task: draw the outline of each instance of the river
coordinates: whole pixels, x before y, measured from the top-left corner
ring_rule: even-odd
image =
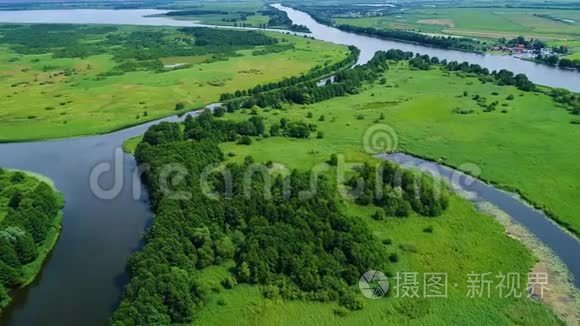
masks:
[[[42,174],[52,179],[65,197],[64,219],[61,237],[37,281],[27,288],[16,292],[14,303],[1,315],[0,324],[7,325],[55,324],[62,325],[103,325],[116,306],[127,280],[124,269],[128,255],[140,247],[143,233],[151,221],[147,195],[139,183],[134,187],[136,164],[133,157],[119,152],[124,139],[141,134],[156,121],[105,135],[25,143],[0,144],[0,166],[28,170]],[[398,42],[381,40],[340,31],[317,23],[307,14],[278,5],[276,7],[287,12],[294,23],[308,26],[315,38],[340,44],[355,45],[361,49],[360,64],[368,61],[376,51],[394,48],[437,56],[444,59],[477,63],[489,69],[506,69],[525,73],[536,83],[580,91],[580,74],[507,57],[476,54],[438,49]],[[188,22],[161,17],[147,18],[143,16],[164,13],[157,10],[84,10],[69,10],[0,11],[0,22],[21,23],[78,23],[177,26],[204,26]],[[579,263],[570,263],[578,249],[578,240],[571,244],[566,233],[559,229],[535,210],[524,205],[515,211],[517,219],[522,222],[541,223],[530,229],[567,263],[576,280],[580,279]],[[112,200],[100,199],[90,188],[91,171],[104,164],[117,169],[104,174],[100,180],[104,188],[120,184],[119,194]],[[491,202],[501,207],[500,196],[489,196]],[[178,121],[180,117],[169,117],[162,121]],[[501,192],[488,185],[487,192]]]

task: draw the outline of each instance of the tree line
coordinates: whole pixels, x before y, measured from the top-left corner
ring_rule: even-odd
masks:
[[[342,25],[335,26],[342,31],[367,35],[384,39],[391,39],[398,40],[442,48],[476,52],[484,52],[485,48],[480,41],[466,38],[462,38],[447,36],[434,36],[426,35],[414,32],[386,29],[379,29],[371,27],[362,27],[342,24]]]
[[[42,246],[44,245],[51,228],[58,227],[55,223],[62,205],[61,200],[54,190],[47,184],[43,182],[38,182],[32,177],[26,175],[21,172],[11,172],[0,168],[0,214],[5,215],[0,220],[0,308],[9,302],[8,291],[21,287],[31,276],[29,271],[25,273],[26,266],[37,259]]]
[[[335,97],[349,95],[358,93],[364,82],[374,81],[388,69],[384,52],[378,52],[367,64],[348,69],[339,70],[335,75],[333,82],[329,82],[324,85],[319,85],[317,80],[312,78],[323,76],[327,73],[347,65],[344,64],[352,61],[349,59],[340,64],[320,70],[316,70],[310,74],[300,77],[291,78],[279,83],[274,83],[266,85],[260,85],[248,91],[238,91],[233,94],[226,94],[222,95],[221,99],[226,101],[226,105],[229,111],[234,111],[240,108],[249,108],[256,106],[263,108],[267,107],[280,108],[284,103],[291,104],[308,104],[315,103]]]
[[[321,86],[316,78],[322,76],[327,72],[343,67],[351,60],[346,60],[333,66],[322,70],[314,70],[306,75],[290,78],[280,82],[257,86],[252,89],[222,94],[220,98],[230,113],[241,108],[251,108],[257,106],[261,108],[269,107],[276,108],[281,108],[283,104],[310,104],[336,97],[349,95],[358,93],[364,84],[380,79],[386,82],[386,78],[380,78],[388,68],[388,61],[408,61],[411,67],[422,70],[429,70],[433,65],[438,65],[449,71],[468,73],[477,75],[482,81],[495,83],[499,85],[512,85],[523,91],[533,91],[538,88],[523,74],[515,74],[507,70],[491,71],[478,65],[465,62],[448,61],[433,57],[393,49],[386,52],[379,51],[368,63],[349,69],[343,69],[337,72],[333,79]]]

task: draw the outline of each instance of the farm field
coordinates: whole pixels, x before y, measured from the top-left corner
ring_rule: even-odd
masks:
[[[52,54],[16,53],[12,44],[3,42],[0,54],[0,96],[4,105],[0,109],[0,141],[18,141],[35,139],[58,138],[106,132],[173,114],[177,103],[183,103],[182,111],[202,106],[218,100],[221,93],[277,80],[307,72],[313,68],[345,59],[349,52],[347,48],[318,41],[274,33],[266,33],[268,40],[275,39],[285,48],[282,52],[274,51],[270,54],[267,50],[258,55],[253,51],[270,49],[271,45],[242,46],[224,49],[220,55],[203,50],[193,55],[157,54],[159,61],[151,60],[138,62],[124,61],[119,64],[119,56],[126,55],[115,50],[119,45],[113,45],[100,52],[68,57],[56,57]],[[134,27],[119,27],[114,30],[96,31],[83,36],[78,43],[113,42],[104,35],[115,34],[141,36],[144,30],[149,33],[164,33],[167,42],[184,37],[174,28],[140,28],[138,33]],[[179,68],[171,71],[163,71],[163,65]],[[74,36],[74,27],[67,27]]]

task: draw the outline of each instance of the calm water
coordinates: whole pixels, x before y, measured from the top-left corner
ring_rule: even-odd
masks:
[[[307,26],[312,31],[312,36],[318,39],[338,44],[357,46],[362,52],[358,63],[364,63],[371,59],[376,52],[382,50],[397,49],[435,56],[452,61],[475,63],[491,70],[507,69],[517,73],[525,73],[530,80],[538,84],[567,89],[580,92],[580,72],[556,68],[522,60],[508,56],[487,55],[465,52],[440,49],[413,44],[379,39],[341,31],[335,28],[319,24],[310,16],[303,12],[277,4],[272,6],[288,13],[293,23]]]
[[[1,325],[104,325],[118,301],[123,287],[127,280],[124,270],[129,254],[140,247],[143,234],[152,218],[146,193],[139,182],[134,187],[136,164],[134,157],[121,153],[121,147],[124,140],[144,133],[156,121],[106,135],[27,143],[0,144],[0,166],[28,170],[48,176],[65,196],[64,220],[61,237],[37,281],[27,288],[17,291],[14,303],[6,309],[0,319]],[[114,168],[117,162],[118,168],[103,174],[99,180],[104,190],[113,188],[115,179],[120,178],[122,187],[118,196],[111,200],[103,200],[93,194],[90,185],[90,173],[97,165],[108,164]],[[174,116],[159,121],[176,121],[184,119]],[[140,196],[134,196],[134,191],[141,192]]]
[[[142,190],[141,185],[133,186],[136,163],[130,155],[121,155],[118,161],[115,157],[125,139],[142,134],[153,122],[107,135],[28,143],[0,144],[0,166],[29,170],[49,176],[65,196],[64,225],[61,237],[37,282],[26,289],[17,292],[14,304],[0,318],[0,324],[21,325],[46,324],[71,325],[104,325],[117,304],[126,279],[124,269],[128,255],[140,246],[143,233],[152,219],[145,192],[135,200],[134,190]],[[432,55],[447,59],[477,63],[490,69],[508,68],[513,71],[526,73],[534,82],[580,91],[580,74],[548,67],[508,57],[490,56],[443,50],[355,35],[318,24],[307,15],[298,11],[278,6],[287,12],[295,23],[309,26],[315,38],[340,44],[355,45],[362,49],[359,64],[368,61],[376,51],[395,48]],[[158,10],[40,10],[36,11],[0,11],[0,22],[23,23],[77,23],[180,26],[204,26],[185,21],[178,21],[160,17],[148,18],[143,16],[164,13]],[[550,246],[570,267],[574,274],[578,275],[578,263],[574,264],[572,253],[578,253],[578,242],[571,243],[568,235],[557,228],[534,210],[524,205],[513,211],[502,203],[501,192],[490,187],[485,190],[495,195],[484,198],[510,212],[515,212],[519,221],[535,224],[529,228]],[[115,178],[123,180],[120,194],[113,200],[100,200],[90,190],[90,174],[94,167],[103,163],[113,166],[118,162],[118,169],[105,174],[100,181],[105,186],[113,186]],[[177,121],[178,116],[162,120]]]

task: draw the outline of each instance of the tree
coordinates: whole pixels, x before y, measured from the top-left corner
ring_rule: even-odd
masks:
[[[220,107],[215,108],[213,112],[215,117],[223,117],[225,114],[225,110],[224,108],[220,106]]]
[[[309,127],[306,123],[302,122],[293,122],[289,123],[286,129],[286,134],[288,137],[295,138],[308,138],[310,134],[310,129]]]
[[[21,192],[17,191],[13,193],[8,203],[8,207],[12,208],[13,209],[17,209],[19,206],[23,198],[23,196]]]
[[[272,124],[270,128],[270,135],[273,136],[280,136],[281,134],[281,129],[279,124]]]
[[[10,298],[7,291],[3,285],[1,283],[0,285],[0,307],[6,305],[10,300]]]
[[[17,287],[20,283],[20,276],[18,272],[15,268],[9,266],[5,263],[1,261],[0,262],[0,284],[1,284],[8,288],[13,288]]]
[[[179,102],[175,104],[175,109],[176,111],[180,111],[184,109],[185,108],[185,104],[181,102]]]
[[[331,154],[330,159],[327,161],[330,166],[337,166],[338,164],[338,158],[336,154]]]
[[[251,145],[252,143],[252,139],[248,136],[242,136],[238,142],[239,145]]]
[[[24,232],[19,235],[17,239],[15,248],[19,259],[22,264],[26,264],[32,262],[37,257],[38,253],[36,245],[34,240],[29,233]]]
[[[237,276],[241,283],[242,282],[249,282],[251,277],[251,274],[248,263],[247,262],[243,262],[238,266],[237,271]]]

